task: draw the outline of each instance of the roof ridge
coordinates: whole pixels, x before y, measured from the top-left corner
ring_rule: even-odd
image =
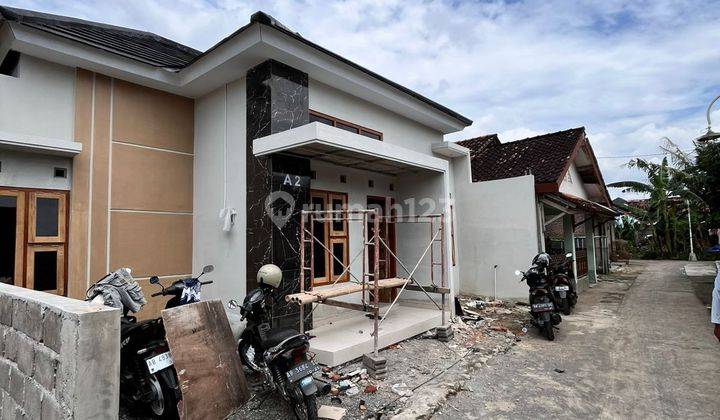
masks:
[[[536,140],[545,137],[555,136],[559,134],[575,131],[579,131],[580,130],[584,132],[586,128],[583,126],[547,133],[541,134],[535,136],[518,139],[503,143],[504,144],[509,144],[521,142],[525,141]]]

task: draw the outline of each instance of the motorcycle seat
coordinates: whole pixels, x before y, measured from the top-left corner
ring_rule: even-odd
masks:
[[[153,319],[141,321],[138,322],[134,317],[121,317],[121,337],[127,336],[131,334],[136,334],[141,331],[145,331],[152,328],[157,329],[161,325],[157,319]]]
[[[274,329],[269,332],[266,338],[262,343],[262,347],[266,350],[278,345],[285,340],[291,337],[299,335],[298,331],[292,328],[277,328],[279,329]],[[303,335],[304,340],[307,341],[307,338]]]

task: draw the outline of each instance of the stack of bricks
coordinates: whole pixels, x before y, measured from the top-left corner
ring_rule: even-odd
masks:
[[[436,331],[437,339],[442,342],[447,342],[451,341],[454,336],[454,331],[453,333],[452,325],[448,324],[436,328]]]
[[[2,418],[31,419],[57,419],[80,418],[91,410],[96,410],[98,404],[105,404],[108,409],[95,411],[97,415],[115,410],[113,417],[117,416],[119,366],[119,324],[116,330],[113,325],[119,322],[119,311],[75,300],[0,284],[0,413]],[[84,363],[93,358],[103,366]],[[104,378],[117,373],[118,377],[98,380],[94,375]],[[107,328],[105,332],[98,333],[94,327]],[[97,343],[92,343],[93,335],[97,335]]]
[[[387,359],[383,357],[379,356],[375,356],[374,353],[370,353],[363,356],[363,362],[368,371],[368,373],[372,378],[380,380],[387,378]]]

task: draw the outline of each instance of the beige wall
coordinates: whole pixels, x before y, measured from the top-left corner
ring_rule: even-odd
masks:
[[[194,101],[78,69],[76,81],[75,139],[83,143],[83,152],[75,158],[71,209],[70,273],[69,296],[82,297],[87,286],[106,273],[121,267],[132,267],[134,277],[140,280],[150,303],[140,315],[144,318],[155,315],[162,307],[163,301],[149,296],[156,288],[145,281],[149,276],[159,275],[165,283],[192,272],[193,174]]]

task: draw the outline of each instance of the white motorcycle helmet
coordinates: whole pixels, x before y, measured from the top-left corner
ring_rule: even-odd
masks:
[[[277,266],[273,264],[266,264],[260,268],[257,274],[257,280],[258,284],[264,284],[270,286],[274,288],[278,288],[282,280],[282,273],[281,269]]]

